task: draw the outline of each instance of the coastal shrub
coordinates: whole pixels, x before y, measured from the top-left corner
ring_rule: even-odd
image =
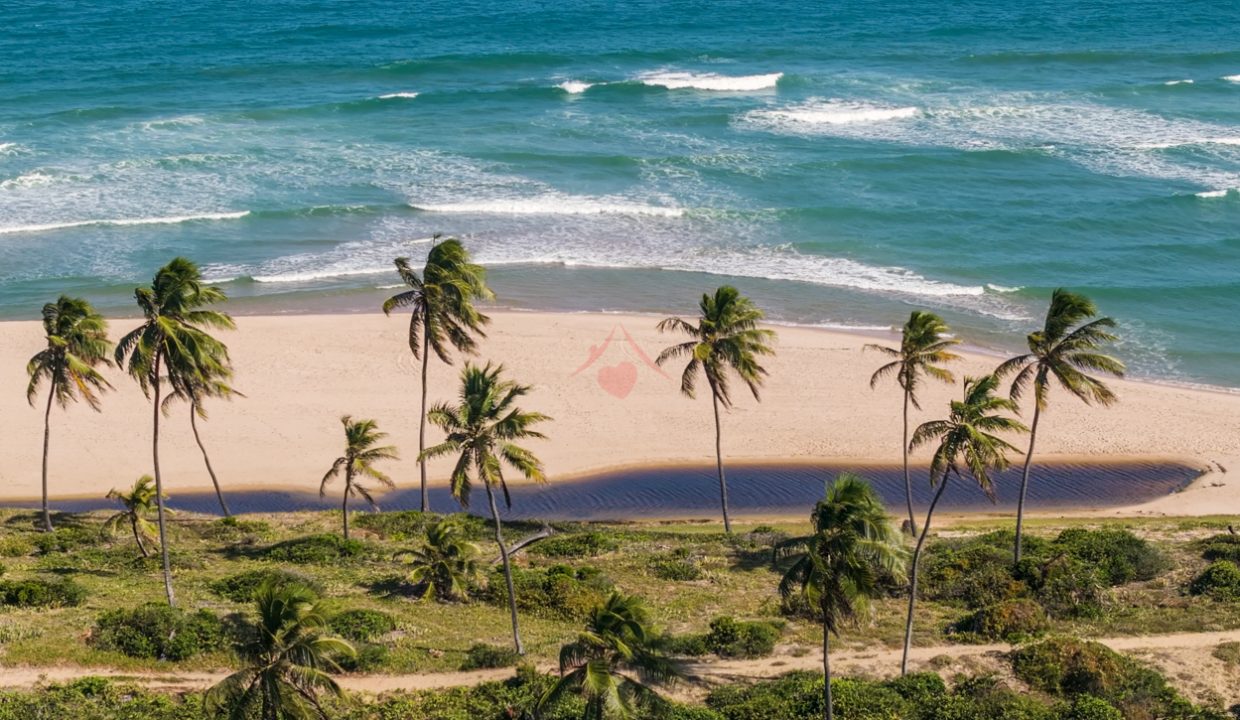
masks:
[[[354,642],[355,654],[351,656],[347,655],[341,656],[336,659],[341,669],[347,672],[368,672],[381,668],[386,664],[390,652],[388,646],[376,643]]]
[[[1064,711],[1062,715],[1062,720],[1124,720],[1123,713],[1118,709],[1103,699],[1086,694],[1082,694],[1074,698],[1071,703]]]
[[[1231,601],[1240,600],[1240,566],[1230,561],[1220,560],[1212,563],[1191,581],[1189,588],[1190,594],[1199,596],[1204,595],[1219,600]]]
[[[1023,559],[1017,573],[1027,585],[1039,603],[1052,618],[1088,618],[1101,616],[1107,592],[1102,574],[1098,569],[1071,556],[1060,554],[1049,559],[1029,558]]]
[[[0,720],[205,720],[198,701],[169,694],[149,691],[137,686],[117,684],[100,677],[84,677],[65,684],[54,684],[29,690],[0,691]]]
[[[354,539],[345,540],[342,536],[332,534],[321,534],[292,539],[277,543],[260,552],[271,561],[301,564],[327,564],[349,559],[357,559],[366,555],[366,545],[361,541]]]
[[[1105,582],[1112,586],[1153,579],[1170,567],[1169,561],[1160,551],[1145,540],[1124,529],[1108,529],[1092,530],[1081,528],[1071,528],[1061,532],[1052,543],[1052,548],[1061,550],[1077,560],[1096,568]]]
[[[484,643],[476,643],[468,649],[465,659],[460,667],[462,671],[508,667],[516,665],[520,657],[513,649],[506,646],[497,646]]]
[[[990,606],[1020,596],[1025,590],[1024,585],[1012,577],[1012,561],[1010,549],[1004,550],[980,539],[964,544],[936,544],[927,555],[919,591],[924,599],[960,604],[973,609]]]
[[[1240,563],[1240,535],[1228,534],[1217,534],[1196,542],[1195,545],[1201,552],[1203,558],[1209,561],[1224,560]]]
[[[268,584],[278,587],[293,584],[301,585],[310,589],[317,594],[322,592],[322,588],[317,582],[306,576],[279,568],[262,568],[243,572],[213,581],[209,586],[212,592],[226,599],[239,603],[248,603],[254,600],[259,589]]]
[[[32,538],[32,543],[40,555],[68,552],[83,547],[98,544],[99,537],[96,531],[83,527],[69,526],[67,527],[60,527],[49,533],[39,533]]]
[[[670,552],[658,554],[650,558],[647,567],[654,576],[660,579],[672,581],[692,581],[700,579],[703,575],[701,568],[690,558],[688,548],[679,548]]]
[[[21,535],[5,535],[0,538],[0,557],[20,557],[28,555],[35,551],[35,545],[25,536]]]
[[[620,545],[606,533],[596,531],[551,537],[536,544],[529,550],[530,553],[549,557],[566,558],[579,558],[592,557],[616,550]]]
[[[750,658],[766,657],[772,653],[781,633],[781,627],[769,621],[738,621],[729,616],[720,616],[712,620],[705,641],[707,647],[721,657]]]
[[[219,649],[225,645],[226,638],[223,621],[206,609],[190,613],[158,603],[151,603],[131,609],[108,610],[98,617],[89,639],[90,644],[100,649],[115,651],[134,658],[180,661],[201,653]]]
[[[270,524],[261,520],[240,518],[236,516],[227,516],[196,527],[198,534],[205,539],[222,540],[237,540],[245,538],[255,538],[269,534],[271,530]]]
[[[884,684],[888,687],[915,706],[925,706],[930,704],[947,692],[946,684],[937,673],[929,672],[917,672],[902,676],[898,676],[889,680]]]
[[[930,704],[919,707],[918,712],[910,716],[919,720],[992,720],[1000,718],[1004,720],[1060,720],[1057,708],[1025,693],[1014,690],[994,676],[984,675],[957,679],[957,683],[951,692],[937,698]]]
[[[349,640],[356,641],[369,641],[396,630],[396,622],[392,616],[381,611],[359,608],[338,613],[331,617],[329,624],[330,629],[335,633]]]
[[[1002,602],[974,612],[956,625],[956,630],[972,633],[987,639],[998,640],[1017,641],[1037,635],[1048,627],[1047,613],[1039,603],[1028,599],[1016,599]]]
[[[437,519],[436,515],[413,510],[401,511],[358,513],[352,520],[354,526],[368,530],[388,540],[406,540],[423,537],[427,526]]]
[[[614,586],[597,568],[586,566],[575,568],[565,565],[555,565],[545,568],[512,568],[513,580],[518,608],[534,614],[573,620],[584,620],[594,607],[604,601]],[[507,587],[501,570],[497,568],[493,572],[480,596],[492,604],[507,607]]]
[[[86,590],[70,579],[28,579],[0,581],[0,605],[15,607],[73,607],[81,604],[86,596]]]
[[[691,633],[680,635],[669,635],[662,638],[662,648],[671,655],[687,657],[699,657],[709,655],[712,651],[707,642],[707,635],[703,633]]]

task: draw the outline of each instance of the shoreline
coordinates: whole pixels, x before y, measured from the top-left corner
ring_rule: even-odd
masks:
[[[211,405],[211,419],[199,426],[226,491],[255,487],[313,491],[339,446],[339,414],[376,418],[406,458],[388,468],[400,488],[416,485],[417,368],[404,341],[406,321],[374,312],[237,316],[239,331],[221,335],[233,352],[238,388],[249,397]],[[678,395],[678,369],[659,370],[650,360],[674,338],[654,332],[655,314],[487,310],[494,318],[477,359],[505,362],[514,378],[536,386],[522,406],[556,417],[546,428],[551,440],[529,445],[545,462],[552,481],[568,482],[612,471],[713,463],[713,432],[707,399],[689,400]],[[899,464],[899,393],[893,382],[870,391],[867,378],[882,358],[860,350],[867,341],[894,341],[897,335],[771,323],[780,336],[761,404],[739,393],[724,420],[725,465],[842,463],[888,467]],[[1055,392],[1040,433],[1035,464],[1087,459],[1091,464],[1164,459],[1210,470],[1178,494],[1124,509],[1125,513],[1240,514],[1240,494],[1223,467],[1240,466],[1240,393],[1130,380],[1114,381],[1122,399],[1114,408],[1096,410]],[[106,374],[117,390],[104,396],[101,416],[82,405],[54,411],[49,474],[53,497],[93,497],[149,471],[149,406],[131,380],[112,368]],[[11,449],[0,457],[0,502],[37,497],[43,418],[16,389],[0,396],[0,414],[13,420]],[[169,494],[211,488],[179,405],[163,422],[161,457]],[[0,321],[0,375],[8,388],[25,388],[24,362],[41,343],[41,328],[33,321]],[[1002,355],[966,345],[954,370],[960,375],[987,372]],[[915,423],[937,416],[959,389],[927,384]],[[430,403],[454,396],[456,370],[434,362],[430,374]],[[445,481],[445,462],[429,463],[432,485]],[[128,330],[129,318],[116,318],[110,332],[115,337]]]

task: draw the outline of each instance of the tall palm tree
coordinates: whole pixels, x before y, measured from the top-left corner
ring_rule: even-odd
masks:
[[[26,367],[30,378],[27,390],[27,400],[33,407],[40,385],[45,378],[48,382],[49,389],[45,412],[42,464],[42,524],[45,531],[52,531],[48,494],[48,462],[50,439],[50,416],[54,400],[65,410],[71,401],[82,399],[95,411],[100,411],[99,393],[112,387],[96,367],[109,364],[108,356],[111,344],[107,337],[107,322],[86,300],[62,295],[53,303],[44,304],[42,311],[42,322],[46,338],[46,347],[33,356]]]
[[[515,651],[524,654],[519,628],[515,593],[508,549],[504,540],[495,491],[502,490],[507,508],[511,508],[511,499],[503,472],[505,463],[527,479],[540,483],[546,482],[543,464],[532,452],[515,443],[527,439],[544,439],[545,435],[533,429],[536,424],[552,419],[540,413],[524,411],[515,405],[518,399],[528,394],[531,388],[502,378],[503,365],[478,367],[467,362],[461,374],[460,402],[455,407],[441,402],[429,410],[428,419],[448,434],[444,442],[426,449],[422,454],[423,459],[457,454],[457,460],[451,475],[451,492],[463,508],[468,508],[473,483],[480,482],[485,488],[494,527],[494,536],[500,551],[507,588]]]
[[[1014,557],[1014,562],[1019,564],[1022,553],[1023,515],[1031,465],[1041,411],[1046,408],[1051,387],[1055,383],[1085,403],[1109,406],[1119,399],[1102,380],[1088,374],[1092,370],[1121,378],[1126,370],[1123,361],[1099,351],[1104,345],[1117,339],[1111,331],[1117,324],[1109,317],[1098,318],[1096,305],[1086,296],[1060,288],[1053,292],[1043,327],[1027,336],[1028,353],[1017,356],[1001,364],[995,372],[1000,378],[1014,372],[1009,397],[1018,402],[1031,384],[1034,392],[1034,412],[1031,424],[1029,444],[1023,467],[1018,505]]]
[[[648,612],[639,598],[614,592],[605,601],[593,609],[584,630],[575,641],[562,647],[559,660],[560,678],[540,699],[535,710],[535,717],[541,717],[544,710],[555,705],[569,692],[579,694],[586,702],[582,720],[603,720],[632,717],[640,706],[656,699],[658,694],[648,685],[669,683],[682,676],[679,667],[658,649]]]
[[[869,381],[873,389],[881,379],[894,374],[903,394],[903,428],[902,443],[903,469],[910,534],[917,536],[916,522],[913,508],[908,446],[909,438],[909,405],[921,411],[917,393],[922,375],[950,384],[955,382],[954,374],[938,365],[960,359],[948,349],[961,341],[946,336],[949,331],[948,325],[936,314],[924,311],[913,311],[903,327],[901,345],[898,350],[875,344],[867,344],[864,348],[878,351],[894,359],[876,370]]]
[[[463,353],[472,354],[476,352],[477,344],[474,335],[485,337],[483,326],[489,323],[489,317],[479,312],[473,305],[474,301],[492,298],[493,294],[485,283],[485,268],[471,262],[470,255],[458,239],[450,238],[439,243],[437,234],[421,275],[413,268],[409,258],[401,257],[395,260],[396,269],[403,282],[411,288],[387,299],[381,307],[386,315],[399,308],[411,307],[408,343],[414,358],[421,360],[421,412],[419,420],[419,461],[421,480],[421,511],[430,511],[425,463],[420,454],[425,450],[425,435],[427,408],[427,375],[430,349],[446,364],[453,364],[448,345]]]
[[[764,314],[734,287],[722,286],[712,295],[704,294],[699,302],[700,314],[696,326],[678,317],[667,317],[656,326],[660,332],[679,332],[691,336],[691,340],[666,348],[655,360],[660,366],[672,359],[688,356],[689,360],[682,374],[681,393],[694,399],[698,375],[703,373],[711,390],[715,425],[717,470],[725,531],[731,533],[727,490],[721,448],[720,405],[729,409],[732,404],[729,375],[734,374],[748,386],[755,400],[760,400],[759,390],[768,372],[758,361],[758,357],[775,353],[769,344],[776,336],[772,330],[757,327]]]
[[[203,368],[203,373],[190,376],[178,376],[170,379],[171,389],[164,401],[165,417],[173,401],[178,399],[187,401],[190,409],[190,422],[193,435],[202,455],[205,466],[212,481],[216,496],[224,516],[229,517],[231,513],[223,495],[222,490],[197,426],[197,419],[206,420],[208,416],[204,403],[207,398],[216,398],[230,400],[234,397],[246,397],[229,384],[233,373],[231,366],[228,362],[212,364]]]
[[[359,482],[362,477],[373,479],[388,489],[394,488],[393,480],[373,466],[379,461],[399,459],[395,446],[377,446],[387,434],[379,431],[375,420],[363,419],[354,421],[350,415],[344,415],[340,420],[343,426],[346,440],[345,454],[337,458],[322,479],[320,487],[320,497],[325,496],[327,485],[344,471],[344,489],[342,494],[343,538],[349,539],[349,497],[359,494],[373,509],[376,504],[369,489]]]
[[[123,506],[122,510],[105,521],[104,528],[116,536],[122,524],[128,524],[138,548],[143,558],[149,557],[149,553],[143,540],[152,541],[157,532],[148,519],[149,514],[155,510],[155,490],[151,476],[143,474],[128,492],[123,492],[113,489],[107,493],[106,498],[118,501]]]
[[[135,299],[144,316],[143,323],[121,339],[116,348],[115,359],[138,383],[148,398],[152,398],[153,420],[152,448],[158,524],[166,595],[170,605],[175,605],[169,557],[159,456],[161,401],[165,381],[172,388],[184,386],[197,379],[218,376],[220,368],[229,366],[228,349],[209,333],[208,329],[233,329],[236,325],[227,313],[207,308],[227,299],[225,293],[218,288],[204,284],[198,267],[190,260],[178,256],[156,273],[151,286],[134,289]]]
[[[914,448],[937,442],[931,463],[929,479],[932,487],[937,486],[912,556],[909,599],[901,667],[901,673],[906,674],[912,635],[920,556],[929,532],[934,511],[943,495],[951,476],[963,479],[962,466],[981,490],[993,501],[994,497],[991,473],[1005,469],[1009,465],[1008,452],[1020,453],[1017,448],[995,433],[1028,432],[1021,422],[998,413],[1016,411],[1016,404],[1009,399],[994,396],[1001,380],[993,374],[978,378],[967,377],[964,381],[963,400],[951,402],[948,419],[925,422],[915,430],[910,445]]]
[[[212,716],[234,720],[329,719],[318,697],[323,691],[340,697],[344,693],[331,675],[340,671],[336,658],[353,656],[355,651],[351,644],[328,631],[329,617],[317,601],[314,592],[298,584],[267,585],[258,589],[256,600],[258,619],[254,641],[238,650],[248,665],[208,690],[204,697],[205,710]]]
[[[480,550],[476,545],[465,538],[464,529],[460,521],[454,518],[443,518],[426,527],[425,540],[421,547],[409,553],[412,568],[409,581],[421,587],[423,599],[433,593],[441,600],[455,600],[467,597],[469,585],[481,576]]]
[[[905,552],[899,534],[895,532],[881,499],[866,481],[855,475],[844,472],[827,489],[825,498],[817,503],[811,517],[813,534],[780,542],[775,548],[776,563],[789,563],[779,585],[779,593],[786,599],[798,594],[821,613],[823,622],[824,718],[831,720],[833,716],[829,654],[830,634],[838,636],[844,621],[853,620],[879,591],[878,580],[882,570],[894,572],[902,568]]]

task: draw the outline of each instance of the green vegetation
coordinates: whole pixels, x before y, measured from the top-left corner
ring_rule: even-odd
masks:
[[[665,348],[655,360],[661,366],[672,359],[689,358],[682,374],[680,391],[689,398],[695,398],[697,377],[704,374],[710,389],[714,414],[716,460],[725,533],[732,533],[721,444],[720,406],[731,408],[730,375],[735,375],[748,387],[755,400],[759,400],[759,390],[768,372],[759,362],[760,357],[775,354],[770,344],[775,338],[774,331],[757,326],[765,314],[734,287],[725,285],[718,288],[713,295],[703,293],[699,305],[700,312],[696,326],[678,317],[667,317],[656,326],[660,332],[675,332],[690,336],[691,340]]]
[[[116,536],[123,525],[128,525],[141,556],[146,559],[149,555],[144,539],[149,542],[154,540],[157,534],[155,527],[151,525],[148,517],[154,508],[154,500],[155,490],[152,477],[143,474],[128,492],[123,493],[113,489],[108,492],[106,497],[121,503],[123,510],[109,518],[104,524],[104,529],[112,535]]]
[[[412,568],[408,580],[419,589],[420,596],[424,598],[432,594],[442,601],[464,600],[469,596],[469,587],[477,582],[482,573],[479,547],[465,539],[465,527],[458,517],[442,518],[426,527],[424,542],[421,547],[410,552],[409,559]]]
[[[1190,591],[1193,595],[1206,595],[1217,600],[1226,601],[1235,601],[1240,600],[1240,567],[1231,561],[1219,560],[1210,564],[1202,573],[1195,577],[1189,587]]]
[[[512,648],[496,646],[484,643],[476,643],[467,650],[465,660],[459,668],[463,671],[508,667],[516,665],[520,657]]]
[[[755,658],[769,656],[774,651],[775,646],[781,635],[782,623],[770,621],[738,621],[730,616],[721,616],[711,620],[709,632],[703,637],[703,646],[720,657],[737,658]]]
[[[201,653],[219,649],[226,643],[224,625],[216,615],[206,610],[188,613],[166,605],[152,603],[129,610],[121,609],[107,611],[100,615],[90,636],[89,642],[99,649],[119,652],[131,658],[177,661],[185,660]]]
[[[21,608],[72,607],[82,604],[86,596],[86,590],[70,579],[37,579],[9,580],[0,581],[0,605]]]
[[[343,537],[347,542],[349,538],[349,498],[359,495],[373,510],[376,506],[370,491],[361,481],[365,478],[373,479],[389,490],[394,487],[393,480],[375,467],[375,463],[385,460],[395,460],[398,456],[395,447],[377,445],[387,434],[378,430],[376,421],[367,419],[353,420],[351,416],[345,415],[340,418],[346,441],[344,454],[336,459],[321,480],[319,494],[325,496],[327,485],[343,473],[344,483],[342,499]]]

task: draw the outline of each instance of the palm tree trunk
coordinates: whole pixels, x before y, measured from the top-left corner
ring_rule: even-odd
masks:
[[[53,528],[50,516],[48,493],[48,463],[50,439],[50,415],[55,394],[55,382],[50,382],[49,394],[45,412],[45,427],[42,460],[42,515],[43,529],[47,532],[52,532]]]
[[[727,488],[722,459],[721,444],[721,431],[718,395],[712,382],[711,386],[715,428],[715,439],[718,479],[719,479],[721,502],[725,532],[729,534],[732,532],[729,517]]]
[[[352,471],[346,468],[346,480],[342,500],[343,536],[345,540],[349,540],[349,516],[348,505],[349,491],[352,485]],[[350,461],[350,468],[352,464]]]
[[[1017,514],[1014,555],[1014,565],[1020,564],[1022,553],[1022,543],[1023,515],[1032,459],[1036,440],[1036,436],[1040,415],[1040,406],[1035,399],[1035,409],[1030,430],[1030,442],[1023,466]]]
[[[430,511],[428,493],[426,462],[422,454],[425,450],[425,436],[427,408],[427,379],[429,356],[429,316],[423,322],[423,343],[421,377],[421,411],[419,423],[419,456],[418,461],[420,469],[421,491],[421,511],[425,513]]]
[[[213,483],[216,495],[222,511],[225,517],[230,517],[231,513],[226,503],[216,476],[211,465],[207,451],[201,440],[196,424],[197,409],[198,407],[196,402],[191,402],[190,407],[190,417],[193,434],[202,454],[206,468]]]
[[[825,619],[823,625],[823,633],[822,637],[823,651],[824,686],[823,695],[824,706],[823,715],[825,720],[833,720],[833,703],[831,685],[831,675],[829,659],[829,630]]]
[[[136,517],[131,517],[130,519],[132,532],[137,545],[143,558],[149,557],[149,554],[145,547],[140,534]]]
[[[908,660],[911,646],[920,557],[924,544],[929,532],[933,513],[946,488],[949,474],[945,473],[928,509],[926,520],[919,535],[911,561],[910,572],[910,584],[908,608],[901,665],[901,676],[907,675],[908,669]]]
[[[902,443],[903,459],[903,473],[906,492],[906,498],[910,532],[912,536],[918,535],[917,531],[912,499],[912,489],[909,466],[909,415],[910,393],[907,389],[904,394],[903,419],[903,439]]]
[[[156,352],[153,368],[153,442],[152,446],[155,484],[156,488],[157,520],[158,525],[166,596],[170,606],[175,607],[175,597],[172,584],[170,563],[166,531],[162,483],[159,461],[160,394],[160,373],[162,357],[162,352]]]
[[[516,600],[508,550],[503,538],[500,518],[492,487],[488,482],[486,487],[489,504],[495,527],[495,539],[500,550],[507,590],[515,650],[518,655],[524,655],[524,649],[520,636]]]

